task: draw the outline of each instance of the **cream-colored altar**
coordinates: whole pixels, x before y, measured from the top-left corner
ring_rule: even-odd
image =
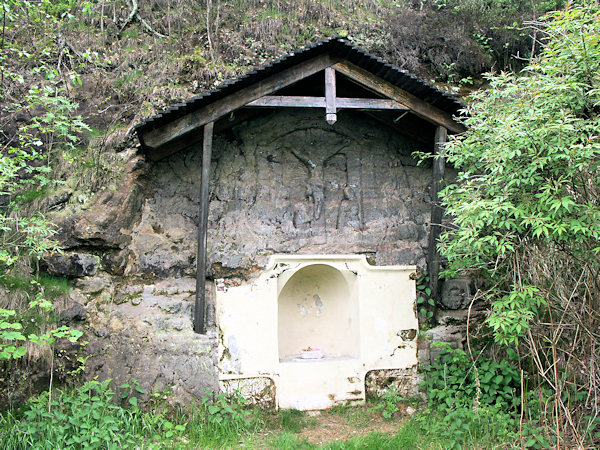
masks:
[[[364,255],[274,255],[261,275],[247,284],[228,286],[218,279],[216,289],[217,322],[219,333],[219,377],[224,387],[231,380],[239,380],[238,385],[252,386],[253,380],[270,379],[274,383],[276,407],[304,410],[325,409],[336,404],[365,400],[365,376],[370,370],[410,368],[417,364],[417,324],[414,266],[371,266]]]

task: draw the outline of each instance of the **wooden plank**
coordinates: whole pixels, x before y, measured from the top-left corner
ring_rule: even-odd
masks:
[[[434,300],[436,305],[439,304],[440,298],[439,271],[440,273],[440,257],[437,246],[441,229],[441,224],[443,216],[443,209],[440,204],[438,194],[441,189],[441,185],[445,170],[445,159],[442,157],[435,157],[433,161],[433,176],[430,196],[432,201],[431,219],[428,252],[428,269],[430,280],[431,295]],[[438,156],[447,140],[447,130],[443,127],[437,127],[434,140],[434,156]]]
[[[351,109],[374,110],[409,110],[406,106],[392,99],[378,99],[356,98],[343,98],[338,97],[336,100],[336,105],[338,109]]]
[[[326,108],[326,97],[296,96],[265,96],[261,98],[251,102],[246,106],[251,107],[295,107]],[[388,99],[354,98],[336,97],[336,108],[339,109],[388,110],[408,110],[407,107],[394,100]]]
[[[196,290],[194,314],[194,332],[201,334],[205,334],[206,330],[205,321],[206,299],[205,299],[206,265],[207,229],[208,221],[209,199],[209,186],[210,168],[212,153],[213,121],[204,125],[203,148],[201,176],[200,199],[198,229],[198,237],[196,269]]]
[[[143,134],[142,138],[145,145],[151,149],[157,149],[162,146],[168,145],[170,141],[177,139],[208,123],[216,120],[222,116],[244,106],[252,101],[276,91],[302,79],[321,71],[335,62],[328,54],[323,54],[305,62],[286,69],[259,82],[235,92],[228,96],[213,102],[203,108],[188,114],[172,122]]]
[[[202,126],[179,138],[169,142],[169,144],[152,151],[148,156],[151,160],[158,161],[179,151],[202,142],[204,130]],[[261,114],[260,108],[243,108],[237,110],[233,113],[228,114],[222,117],[218,120],[214,122],[213,134],[217,134],[227,130],[238,124],[251,119]]]
[[[337,120],[336,97],[336,87],[335,72],[333,68],[329,67],[325,69],[325,87],[326,109],[326,121],[332,126]]]
[[[295,96],[265,96],[261,98],[248,103],[247,107],[297,107],[320,108],[326,108],[326,101],[325,97]]]
[[[442,126],[451,131],[457,133],[461,133],[466,130],[464,126],[454,120],[451,115],[435,107],[404,90],[399,88],[388,82],[377,77],[371,73],[347,61],[343,61],[332,65],[335,70],[376,92],[401,103],[411,109],[416,115],[437,125]]]

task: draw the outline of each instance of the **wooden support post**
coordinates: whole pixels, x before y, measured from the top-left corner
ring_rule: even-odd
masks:
[[[439,274],[440,270],[440,256],[437,250],[437,245],[441,229],[441,224],[443,216],[443,209],[439,202],[438,194],[441,188],[441,182],[444,176],[445,168],[445,159],[438,156],[447,140],[447,132],[446,128],[440,126],[436,128],[434,146],[434,156],[436,156],[433,161],[433,177],[430,196],[432,201],[432,205],[430,229],[428,253],[428,269],[430,281],[431,296],[437,305],[440,300]]]
[[[205,323],[205,310],[206,302],[205,295],[206,273],[206,258],[207,230],[209,203],[209,184],[211,157],[212,152],[213,122],[208,122],[204,127],[201,179],[200,198],[198,228],[198,232],[196,284],[196,290],[194,314],[194,332],[201,334],[205,334],[206,330]]]
[[[328,124],[333,125],[337,121],[336,100],[336,85],[335,70],[331,67],[327,67],[325,70],[325,87],[326,109],[326,120]]]

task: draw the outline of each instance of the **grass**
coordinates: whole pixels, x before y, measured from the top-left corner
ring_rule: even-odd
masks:
[[[241,397],[227,397],[223,394],[213,395],[209,393],[202,401],[182,407],[175,407],[167,404],[168,396],[154,394],[144,408],[138,407],[137,397],[144,394],[135,381],[118,387],[106,382],[91,381],[74,390],[54,392],[50,401],[47,393],[32,399],[20,407],[0,414],[0,448],[17,450],[28,448],[172,448],[176,449],[219,448],[328,449],[436,449],[449,448],[447,438],[429,431],[436,418],[426,414],[407,417],[400,412],[388,419],[384,418],[376,400],[357,406],[338,406],[316,415],[294,410],[273,411],[245,405]],[[483,427],[451,444],[456,448],[494,448],[500,445],[490,423],[490,427]],[[319,433],[330,428],[334,430],[323,439]],[[333,425],[342,425],[338,430]]]
[[[0,285],[12,291],[22,291],[27,293],[31,293],[35,290],[31,282],[37,282],[44,291],[45,294],[48,298],[53,299],[69,293],[71,286],[68,279],[47,274],[41,273],[34,277],[26,276],[16,276],[8,275],[0,276]]]

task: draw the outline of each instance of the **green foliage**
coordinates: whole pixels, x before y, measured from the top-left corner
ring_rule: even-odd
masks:
[[[431,290],[429,286],[429,280],[430,280],[428,275],[422,275],[419,279],[416,284],[417,294],[417,299],[416,301],[419,313],[427,321],[431,321],[434,315],[433,310],[435,303],[431,295]]]
[[[440,344],[441,351],[435,363],[424,368],[425,378],[422,386],[425,390],[428,398],[429,408],[418,420],[427,432],[443,438],[449,448],[459,448],[464,444],[473,440],[492,439],[501,439],[514,430],[515,421],[514,414],[519,403],[520,383],[520,374],[508,360],[494,361],[488,358],[482,358],[475,364],[461,349],[453,349],[447,344]]]
[[[222,428],[232,429],[240,432],[244,431],[250,426],[250,422],[247,416],[248,415],[242,408],[246,401],[242,396],[236,393],[230,395],[223,393],[219,393],[211,400],[208,395],[202,398],[202,406],[206,413],[206,418],[207,424],[217,429]]]
[[[284,430],[288,432],[298,432],[307,425],[308,421],[308,416],[306,412],[293,409],[283,409],[285,410],[280,410],[278,414],[277,414],[279,426]]]
[[[447,143],[445,154],[449,162],[460,170],[457,180],[442,192],[443,202],[456,226],[441,237],[441,252],[449,261],[449,276],[468,269],[490,281],[487,296],[492,302],[492,313],[488,320],[499,343],[514,344],[527,332],[533,319],[540,315],[547,301],[546,287],[535,278],[528,279],[519,265],[526,264],[522,256],[535,246],[546,252],[562,251],[573,264],[599,267],[600,209],[600,142],[596,134],[600,126],[600,13],[597,3],[551,14],[544,29],[547,39],[542,53],[519,75],[505,73],[489,76],[490,88],[474,95],[465,122],[469,131]]]
[[[179,423],[186,422],[188,432],[186,436],[189,441],[195,443],[195,447],[210,448],[232,446],[238,443],[241,436],[245,435],[259,427],[259,422],[251,420],[250,412],[246,410],[246,400],[237,393],[228,395],[224,393],[214,394],[210,392],[205,392],[200,405],[192,405],[189,409],[180,411],[177,419]]]
[[[0,49],[0,71],[3,85],[0,95],[0,116],[12,121],[3,120],[0,127],[7,138],[0,145],[0,276],[5,275],[21,257],[38,257],[43,253],[58,250],[57,244],[52,241],[53,227],[38,209],[25,207],[34,196],[42,195],[54,182],[51,173],[51,162],[56,159],[55,152],[72,151],[79,140],[79,135],[89,129],[80,116],[75,114],[79,105],[70,98],[69,87],[80,82],[76,72],[62,73],[50,64],[51,42],[37,48],[39,55],[33,55],[9,42],[4,42]],[[26,17],[33,21],[42,18],[51,24],[56,22],[46,10],[50,8],[70,8],[74,2],[17,2],[3,0],[2,5],[9,23],[19,23]],[[28,72],[24,72],[14,61],[23,63],[29,66]]]
[[[51,398],[47,392],[28,401],[21,413],[6,413],[0,423],[0,442],[3,448],[19,449],[32,448],[48,449],[59,448],[139,448],[141,443],[148,442],[147,447],[154,447],[150,441],[172,439],[185,431],[185,425],[181,424],[176,425],[166,419],[164,413],[145,413],[132,402],[129,408],[119,407],[114,401],[115,394],[109,387],[111,379],[103,382],[92,381],[71,392],[60,391]]]
[[[52,176],[51,163],[61,151],[73,151],[81,133],[89,129],[75,112],[79,106],[71,100],[67,90],[70,84],[80,82],[76,72],[60,75],[57,69],[46,64],[50,53],[49,45],[39,49],[40,55],[32,55],[8,41],[0,47],[0,68],[2,87],[0,98],[0,115],[3,119],[0,126],[9,128],[1,131],[6,138],[0,144],[0,283],[9,287],[16,279],[17,266],[26,267],[31,259],[37,260],[45,253],[60,251],[58,245],[52,238],[55,233],[54,226],[45,217],[42,210],[35,206],[34,200],[45,195],[50,187],[56,183]],[[0,360],[23,357],[27,351],[27,343],[51,346],[57,338],[67,338],[72,341],[78,340],[82,332],[61,327],[45,332],[37,320],[28,321],[37,316],[41,317],[52,311],[52,304],[45,295],[45,286],[33,278],[25,292],[27,300],[21,309],[0,309]],[[53,15],[63,14],[77,2],[25,2],[3,1],[2,7],[9,25],[27,16],[32,23],[46,18],[51,23],[57,23]],[[29,69],[27,74],[14,64],[14,60],[27,62]],[[40,326],[32,330],[31,323]]]
[[[29,307],[27,311],[21,311],[19,315],[13,310],[9,310],[0,308],[0,361],[10,359],[17,359],[23,357],[27,352],[27,343],[37,344],[43,346],[52,346],[56,339],[63,338],[67,339],[72,342],[76,342],[83,334],[80,330],[72,329],[65,326],[58,327],[42,333],[38,332],[26,332],[30,324],[30,317],[39,313],[47,313],[53,309],[52,303],[43,297],[43,291],[39,291],[36,295],[34,300],[29,303]],[[36,281],[32,283],[39,285]]]
[[[399,411],[398,405],[403,399],[398,392],[392,389],[387,389],[383,394],[380,399],[380,403],[372,408],[372,410],[377,411],[381,411],[382,416],[389,421],[393,417],[395,413]]]
[[[426,390],[430,407],[448,412],[459,407],[473,408],[480,405],[501,407],[507,410],[514,410],[519,401],[520,383],[520,376],[509,360],[494,361],[488,358],[480,358],[476,364],[460,349],[453,349],[447,344],[432,344],[442,350],[435,363],[424,368],[425,377],[422,387]]]
[[[429,409],[422,415],[416,418],[416,422],[420,425],[422,432],[430,438],[438,441],[444,449],[479,448],[505,448],[504,445],[512,440],[512,432],[518,428],[518,421],[504,411],[498,406],[485,406],[477,409],[461,407],[445,412]]]

